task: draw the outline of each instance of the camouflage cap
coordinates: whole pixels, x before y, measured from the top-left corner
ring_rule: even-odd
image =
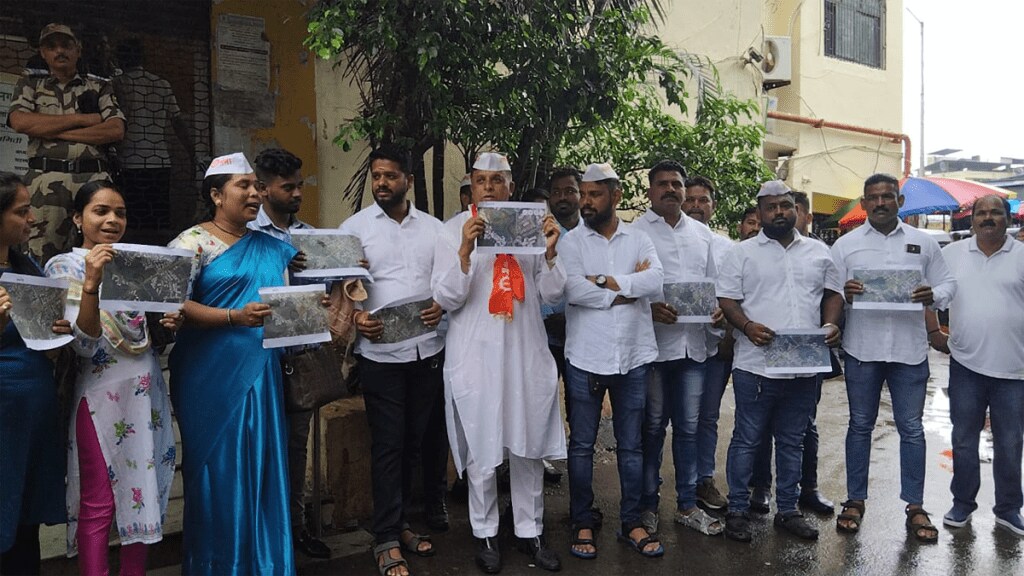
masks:
[[[79,41],[72,31],[67,25],[55,23],[50,23],[41,30],[39,38],[39,42],[42,43],[46,38],[56,34],[62,34],[68,36],[76,42]]]

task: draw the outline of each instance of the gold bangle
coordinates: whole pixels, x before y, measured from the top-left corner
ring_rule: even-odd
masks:
[[[231,314],[231,309],[227,309],[227,324],[230,328],[231,327],[233,326]]]

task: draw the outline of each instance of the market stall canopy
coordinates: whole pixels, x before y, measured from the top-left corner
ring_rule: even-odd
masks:
[[[1005,190],[979,182],[948,178],[921,178],[909,177],[902,180],[900,189],[905,201],[899,212],[901,217],[913,215],[955,211],[970,206],[977,198],[992,194],[1006,198],[1008,194]],[[849,228],[865,222],[867,216],[859,203],[838,220],[839,228]]]

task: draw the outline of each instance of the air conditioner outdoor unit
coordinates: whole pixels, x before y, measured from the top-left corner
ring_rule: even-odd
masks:
[[[766,36],[762,53],[764,57],[761,63],[763,75],[763,82],[766,89],[774,88],[790,84],[792,79],[792,63],[791,38],[787,36]]]

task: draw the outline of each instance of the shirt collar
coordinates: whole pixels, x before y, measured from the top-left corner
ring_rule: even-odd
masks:
[[[608,239],[609,241],[619,235],[628,235],[632,232],[628,230],[629,225],[619,217],[616,230],[613,234],[612,238]],[[580,224],[578,224],[578,227],[582,226],[588,235],[595,235],[604,238],[600,233],[586,225],[586,223],[581,220]]]
[[[762,229],[755,238],[759,244],[775,243],[780,246],[782,245],[778,241],[771,238],[766,235],[763,229]],[[804,236],[794,229],[794,238],[790,245],[786,247],[786,249],[806,240]]]
[[[651,209],[649,208],[642,217],[651,223],[664,222],[667,224],[665,218],[659,215]],[[671,226],[673,229],[679,227],[684,227],[688,225],[687,220],[691,218],[684,213],[680,213],[680,218],[675,226]]]
[[[73,86],[77,84],[85,84],[85,80],[80,74],[76,74],[66,85],[65,83],[65,88]],[[59,83],[58,79],[53,75],[49,74],[45,80],[49,85],[54,86],[58,85]]]
[[[1014,244],[1019,242],[1013,237],[1006,233],[1003,245],[995,252],[992,254],[1003,252],[1007,252],[1013,249]],[[978,245],[978,240],[976,236],[972,236],[969,238],[968,249],[969,251],[982,253]]]
[[[369,210],[371,215],[376,218],[390,218],[384,210],[375,202],[364,210]],[[408,209],[407,218],[415,219],[419,218],[420,212],[412,202],[408,202]]]
[[[261,228],[273,228],[285,233],[289,230],[283,230],[273,223],[261,204],[255,221],[256,225]],[[309,226],[297,219],[294,215],[290,215],[290,220],[288,229],[297,228],[305,228]]]
[[[900,220],[897,220],[897,225],[888,235],[884,235],[876,229],[868,222],[863,225],[866,229],[864,233],[865,235],[873,233],[884,237],[888,237],[900,234],[905,234],[905,230],[906,224]]]

